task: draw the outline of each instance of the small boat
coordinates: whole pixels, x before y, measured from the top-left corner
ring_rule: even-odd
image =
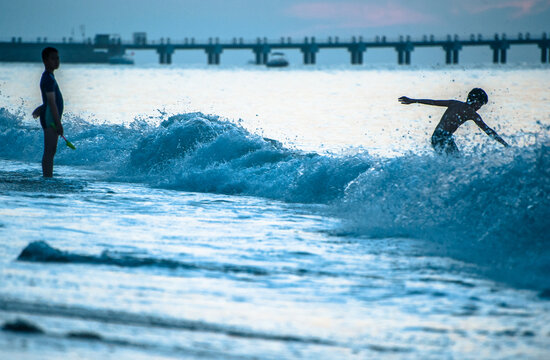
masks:
[[[109,64],[120,65],[120,64],[125,65],[132,65],[134,64],[134,60],[131,58],[127,56],[113,56],[108,59]]]
[[[266,64],[267,67],[285,67],[289,65],[288,61],[285,57],[284,53],[276,52],[272,54],[271,53],[271,57]]]

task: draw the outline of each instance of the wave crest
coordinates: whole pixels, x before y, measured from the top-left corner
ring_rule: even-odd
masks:
[[[550,185],[550,169],[549,142],[523,148],[517,148],[505,153],[487,153],[480,156],[453,158],[411,155],[387,160],[363,173],[347,187],[345,195],[335,209],[339,217],[345,219],[347,230],[373,237],[403,236],[429,240],[428,251],[438,255],[449,256],[476,263],[501,280],[531,287],[550,288],[550,282],[546,275],[550,269]]]
[[[236,124],[203,113],[190,113],[172,116],[158,126],[137,121],[128,126],[102,124],[94,125],[78,119],[65,120],[66,132],[77,146],[77,151],[67,150],[61,145],[55,160],[57,164],[80,165],[106,170],[108,178],[137,182],[178,190],[256,196],[291,202],[328,204],[329,212],[343,220],[344,233],[353,233],[368,237],[387,237],[404,236],[429,240],[427,251],[476,263],[498,278],[523,285],[550,289],[550,280],[546,275],[550,270],[550,168],[548,127],[535,137],[535,142],[498,152],[494,151],[454,158],[415,154],[395,158],[375,160],[367,154],[339,157],[328,156],[285,148],[278,142],[253,134]],[[4,109],[0,109],[0,157],[14,160],[39,161],[42,153],[42,136],[39,126],[30,126]]]

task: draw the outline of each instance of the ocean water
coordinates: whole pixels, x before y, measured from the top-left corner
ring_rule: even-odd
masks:
[[[64,131],[76,150],[59,143],[53,179],[41,178],[42,130],[30,114],[40,101],[38,82],[43,68],[37,65],[0,64],[0,359],[295,359],[481,359],[545,359],[550,351],[550,70],[545,66],[410,67],[293,67],[273,70],[254,67],[64,65],[55,73],[65,99]],[[455,134],[463,155],[458,158],[437,157],[430,148],[429,138],[442,112],[442,108],[397,103],[398,96],[463,99],[473,86],[486,89],[490,101],[479,113],[512,147],[505,149],[468,122]]]

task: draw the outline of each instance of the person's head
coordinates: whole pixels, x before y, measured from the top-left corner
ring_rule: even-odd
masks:
[[[60,63],[58,51],[56,48],[51,47],[47,47],[42,50],[42,59],[46,69],[50,70],[54,70],[59,68]]]
[[[473,88],[469,93],[467,99],[467,103],[472,106],[476,108],[477,111],[480,108],[488,102],[488,97],[486,93],[483,89],[479,88]]]

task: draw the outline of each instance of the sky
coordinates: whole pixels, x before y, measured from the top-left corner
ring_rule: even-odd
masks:
[[[473,33],[491,37],[496,33],[507,33],[509,37],[515,37],[518,32],[529,32],[537,37],[543,32],[550,32],[550,0],[326,0],[322,1],[292,0],[47,0],[0,0],[0,40],[7,40],[14,36],[30,40],[45,36],[51,39],[93,37],[97,33],[118,34],[124,39],[130,40],[134,31],[145,31],[149,39],[171,38],[172,42],[189,37],[204,39],[217,36],[222,40],[237,37],[248,39],[263,37],[274,39],[285,37],[302,38],[306,36],[314,36],[319,39],[334,35],[343,38],[355,36],[371,39],[378,35],[386,35],[389,39],[404,35],[420,38],[423,34],[432,34],[439,38],[451,34],[466,37]]]

